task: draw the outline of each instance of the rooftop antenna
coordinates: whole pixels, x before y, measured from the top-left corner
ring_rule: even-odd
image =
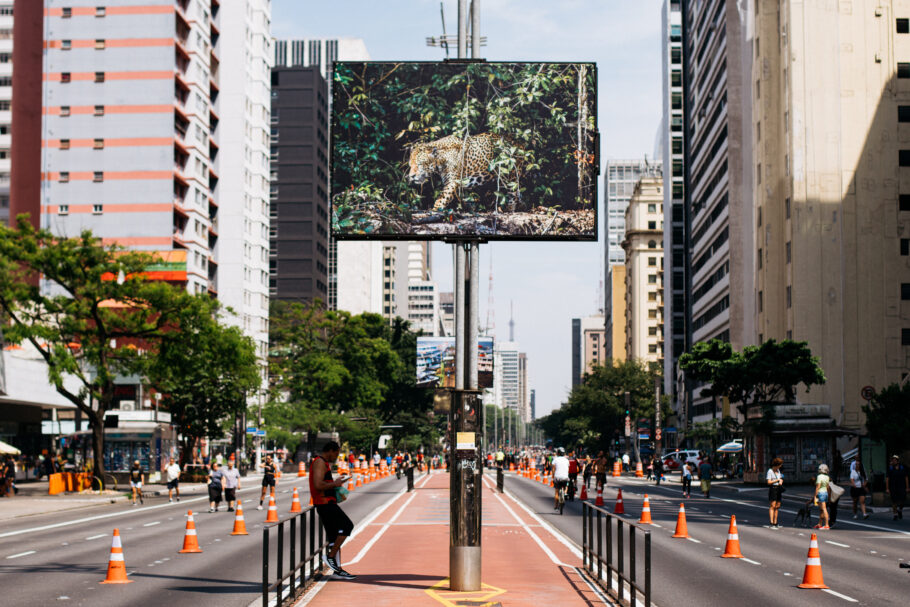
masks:
[[[493,266],[492,247],[490,253],[490,264],[488,290],[487,314],[486,321],[485,334],[495,338],[495,315],[493,283]]]
[[[438,37],[432,36],[426,38],[426,45],[430,47],[441,47],[445,50],[446,58],[449,58],[449,49],[450,45],[458,45],[458,40],[456,35],[447,35],[446,28],[444,10],[444,2],[440,1],[440,12],[442,24],[442,36]],[[487,36],[480,36],[480,46],[483,47],[487,46]],[[470,28],[470,20],[469,25]]]

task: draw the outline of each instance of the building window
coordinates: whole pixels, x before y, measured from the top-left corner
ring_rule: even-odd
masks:
[[[655,249],[657,248],[657,244],[656,241],[652,240],[648,242],[648,248],[651,249]]]
[[[67,171],[63,171],[58,174],[60,175],[59,176],[58,181],[61,183],[68,183],[69,181],[69,172]]]
[[[906,194],[899,194],[899,211],[910,211],[910,195]]]
[[[785,200],[785,215],[786,219],[790,219],[791,209],[791,201],[789,197],[788,196]]]
[[[653,213],[656,212],[656,204],[648,204],[647,208],[649,213]]]
[[[649,336],[656,336],[657,334],[657,327],[652,327],[649,327],[648,332]]]
[[[58,215],[68,215],[69,210],[68,205],[69,204],[62,204],[58,206]]]
[[[68,39],[63,39],[65,40],[61,40],[61,49],[64,50],[71,50],[72,46],[72,42]]]
[[[910,166],[910,150],[899,150],[899,166],[905,167]]]
[[[906,256],[910,255],[910,239],[901,238],[900,241],[900,252],[901,256]]]
[[[757,303],[758,305],[758,311],[759,313],[763,312],[763,291],[758,291]]]
[[[648,230],[656,230],[656,221],[649,221],[647,222]]]
[[[648,350],[649,348],[649,353],[657,353],[658,349],[658,346],[655,344],[650,344]]]
[[[653,309],[648,311],[648,318],[651,319],[656,319],[657,317],[657,310],[656,310]]]
[[[760,227],[762,226],[762,207],[760,206],[758,207],[757,216],[757,226]]]
[[[105,106],[103,105],[95,105],[94,108],[94,116],[103,116],[105,113]]]
[[[105,39],[96,39],[95,41],[94,48],[97,50],[101,50],[105,49],[106,45],[106,43]]]
[[[910,345],[910,329],[903,327],[901,337],[901,343],[905,346]]]
[[[101,83],[105,81],[105,73],[103,72],[95,72],[94,77],[94,82],[99,83]]]
[[[788,340],[792,340],[792,330],[787,330],[786,333],[786,339]]]
[[[648,293],[648,301],[656,301],[657,299],[657,293],[652,291]]]
[[[898,122],[910,122],[910,106],[898,106]]]
[[[910,33],[910,19],[906,18],[896,18],[896,33],[903,34]]]
[[[66,150],[70,149],[70,140],[68,139],[61,139],[60,142],[60,146],[59,146],[61,150]]]
[[[104,179],[103,174],[104,176],[103,171],[97,171],[93,172],[93,182],[103,182]]]
[[[106,7],[102,6],[98,6],[95,10],[95,16],[100,18],[101,17],[105,17],[106,15]]]
[[[757,183],[761,185],[762,179],[762,168],[760,163],[758,164],[757,165]]]
[[[648,265],[651,266],[656,266],[657,264],[657,258],[652,256],[648,258]]]
[[[788,309],[792,307],[792,288],[789,284],[786,288],[786,306]]]
[[[71,18],[72,14],[72,8],[68,7],[64,7],[63,9],[62,7],[62,18]]]
[[[653,274],[652,274],[648,276],[648,283],[651,284],[656,284],[657,282],[657,275]]]
[[[93,214],[102,214],[103,212],[103,205],[101,204],[93,204]]]
[[[61,75],[61,82],[63,83],[67,83],[71,82],[71,73],[69,72],[62,72]]]
[[[897,78],[910,78],[910,63],[897,63]]]
[[[757,266],[759,270],[763,268],[763,249],[759,248],[757,252]]]
[[[785,247],[786,259],[786,263],[789,264],[791,263],[791,242],[787,241]]]
[[[104,147],[104,139],[100,139],[96,138],[93,143],[93,149],[103,149]]]
[[[910,300],[910,283],[901,283],[901,300]]]

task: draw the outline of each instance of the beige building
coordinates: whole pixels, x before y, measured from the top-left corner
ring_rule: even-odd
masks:
[[[625,349],[626,341],[626,291],[625,284],[626,270],[625,265],[615,264],[610,266],[609,280],[607,282],[608,291],[606,300],[607,304],[605,328],[604,357],[620,362],[626,359]]]
[[[860,430],[864,423],[860,391],[866,384],[878,390],[906,376],[910,351],[910,20],[910,0],[877,3],[844,2],[828,4],[796,2],[762,3],[756,13],[753,126],[755,134],[755,223],[758,227],[756,300],[758,341],[790,338],[807,341],[827,375],[827,384],[797,396],[801,403],[830,407],[829,415],[839,425]]]
[[[599,314],[586,317],[581,319],[581,337],[582,375],[591,371],[592,367],[602,364],[606,356],[605,344],[605,320],[603,315]]]
[[[659,177],[643,177],[636,186],[625,215],[626,232],[622,245],[625,252],[625,296],[626,326],[625,352],[628,359],[663,363],[663,196],[663,179]]]

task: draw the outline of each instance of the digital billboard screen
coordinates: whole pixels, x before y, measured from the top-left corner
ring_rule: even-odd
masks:
[[[441,239],[456,237],[508,240],[596,240],[598,152],[596,109],[596,65],[589,63],[336,62],[333,71],[331,139],[331,194],[333,235],[338,238],[383,239]]]
[[[417,337],[417,386],[429,388],[455,388],[455,337]],[[493,388],[493,339],[489,337],[478,337],[478,388]]]

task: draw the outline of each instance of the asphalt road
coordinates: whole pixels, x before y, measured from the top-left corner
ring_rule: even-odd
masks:
[[[133,507],[121,503],[5,521],[0,530],[0,604],[5,606],[66,604],[79,605],[160,605],[197,607],[201,604],[246,606],[258,597],[261,590],[262,525],[267,511],[256,511],[260,487],[257,479],[255,486],[240,490],[238,496],[243,502],[248,536],[231,536],[234,514],[226,512],[224,502],[218,513],[208,513],[207,497],[187,498],[169,505],[166,497],[146,498],[144,506]],[[393,476],[370,484],[353,491],[343,507],[355,524],[404,489],[406,482]],[[101,585],[107,570],[112,532],[115,527],[120,529],[127,572],[133,583],[124,585]],[[290,508],[292,487],[298,486],[303,507],[309,499],[307,480],[287,475],[279,483],[276,502],[282,519]],[[177,554],[183,544],[187,509],[193,509],[200,546],[204,549],[202,554]]]
[[[868,520],[853,520],[849,496],[843,499],[836,529],[818,532],[823,576],[831,591],[797,589],[802,579],[812,530],[793,526],[794,517],[803,500],[797,499],[807,488],[789,488],[779,517],[780,529],[768,529],[767,490],[759,488],[740,490],[715,487],[709,500],[702,497],[695,481],[691,498],[683,500],[679,483],[655,485],[629,478],[609,478],[604,497],[608,509],[612,513],[617,485],[622,487],[627,520],[638,521],[644,493],[648,493],[655,526],[651,526],[653,602],[660,607],[700,607],[708,605],[874,605],[908,605],[910,588],[910,573],[898,567],[899,562],[910,560],[910,518],[892,522],[890,509],[878,508]],[[505,487],[542,519],[552,524],[580,547],[582,542],[581,503],[569,502],[562,516],[553,510],[553,488],[507,473]],[[742,554],[749,560],[720,558],[726,541],[731,514],[736,516]],[[689,540],[673,538],[679,507],[685,501]],[[638,539],[638,576],[643,572],[642,540]]]

